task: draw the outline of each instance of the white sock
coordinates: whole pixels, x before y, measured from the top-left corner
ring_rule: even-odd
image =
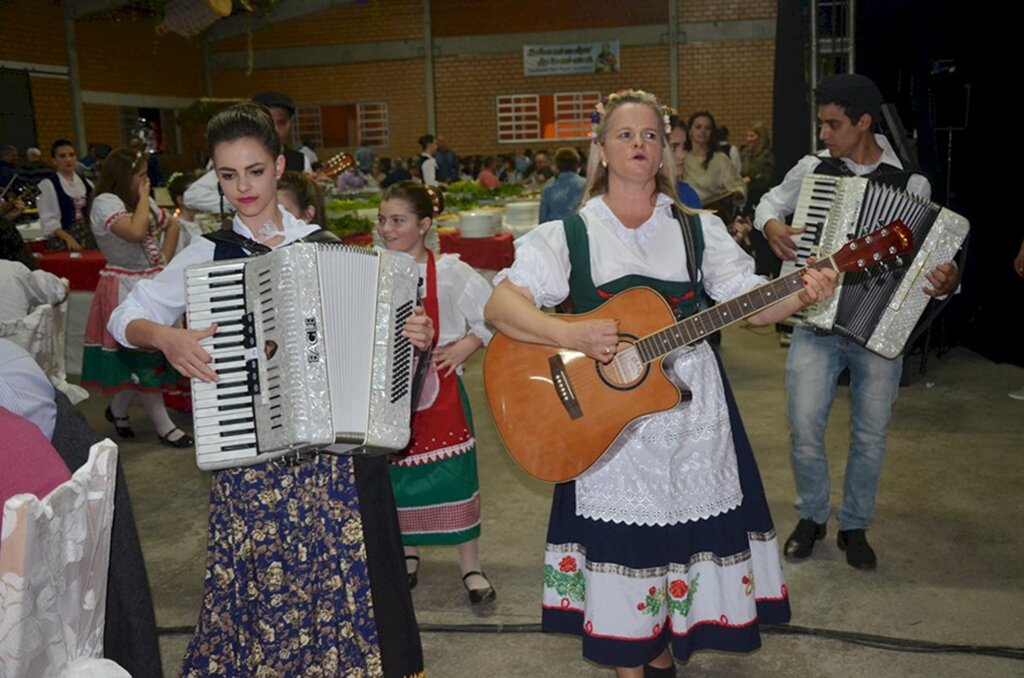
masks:
[[[143,405],[159,436],[164,437],[176,428],[175,424],[171,420],[164,404],[162,393],[139,393]]]

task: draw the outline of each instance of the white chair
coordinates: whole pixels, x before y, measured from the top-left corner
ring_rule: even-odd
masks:
[[[66,365],[66,328],[69,300],[67,299],[55,306],[44,304],[34,307],[29,314],[24,317],[0,322],[0,338],[5,338],[22,347],[34,358],[56,389],[64,393],[72,403],[76,404],[88,398],[88,391],[81,387],[67,382]]]
[[[7,500],[3,508],[3,530],[0,539],[0,677],[87,676],[117,678],[130,677],[128,673],[102,656],[107,581],[116,474],[117,446],[108,439],[92,446],[88,462],[76,471],[71,478],[42,499],[30,494],[18,494]]]

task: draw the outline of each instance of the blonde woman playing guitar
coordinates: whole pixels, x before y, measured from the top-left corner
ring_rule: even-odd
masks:
[[[790,619],[787,592],[781,573],[776,538],[753,455],[721,367],[712,349],[705,343],[669,355],[665,372],[692,388],[693,400],[683,407],[645,417],[629,425],[602,460],[576,480],[556,485],[545,556],[543,630],[582,635],[584,657],[616,668],[619,676],[674,675],[673,657],[685,661],[694,650],[713,649],[747,652],[760,646],[757,623],[782,623]],[[753,261],[734,243],[719,218],[678,207],[664,113],[653,95],[635,90],[612,95],[598,112],[580,218],[544,224],[518,242],[515,266],[498,274],[498,285],[486,309],[487,318],[510,339],[558,347],[585,355],[605,366],[630,345],[614,317],[569,322],[538,310],[572,297],[577,313],[590,311],[612,296],[638,286],[654,287],[684,314],[693,314],[701,283],[715,299],[729,299],[765,282],[753,274]],[[832,294],[837,278],[833,271],[806,271],[803,290],[749,318],[755,324],[770,324]],[[687,264],[688,249],[699,266],[698,284],[693,284]],[[684,243],[683,228],[690,229],[689,245]]]

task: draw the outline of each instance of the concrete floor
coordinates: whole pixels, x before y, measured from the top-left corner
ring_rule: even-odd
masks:
[[[1024,479],[1024,403],[1007,398],[1007,393],[1024,385],[1024,369],[996,365],[962,348],[930,360],[928,373],[901,390],[890,430],[889,452],[870,538],[879,556],[879,570],[867,574],[849,568],[834,543],[835,521],[810,560],[786,566],[795,625],[943,643],[1024,647],[1024,502],[1019,501]],[[464,377],[475,411],[485,523],[480,545],[485,569],[498,590],[498,601],[485,617],[471,610],[462,590],[454,548],[426,548],[414,599],[431,677],[612,675],[612,671],[583,661],[577,638],[516,631],[515,625],[539,624],[540,574],[550,488],[525,476],[504,453],[494,433],[482,390],[480,357],[473,358]],[[189,635],[179,630],[195,623],[203,579],[209,475],[196,470],[192,453],[159,447],[140,406],[130,412],[139,438],[121,447],[155,600],[158,626],[168,630],[160,639],[166,675],[175,676]],[[1022,676],[1024,661],[961,654],[894,652],[815,637],[768,634],[761,650],[747,657],[705,652],[694,657],[680,675],[711,676]],[[795,525],[783,386],[785,354],[770,329],[741,327],[726,331],[722,353],[754,446],[781,539]],[[848,436],[849,396],[841,388],[827,435],[837,502]],[[96,394],[81,406],[97,431],[114,433],[103,419],[104,399]],[[512,626],[506,632],[455,633],[431,628],[474,624]]]

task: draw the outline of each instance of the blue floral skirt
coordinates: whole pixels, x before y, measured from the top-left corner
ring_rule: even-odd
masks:
[[[321,454],[293,466],[271,463],[213,472],[205,586],[199,622],[186,653],[182,671],[183,676],[412,676],[422,672],[422,655],[402,562],[400,539],[385,461]]]

